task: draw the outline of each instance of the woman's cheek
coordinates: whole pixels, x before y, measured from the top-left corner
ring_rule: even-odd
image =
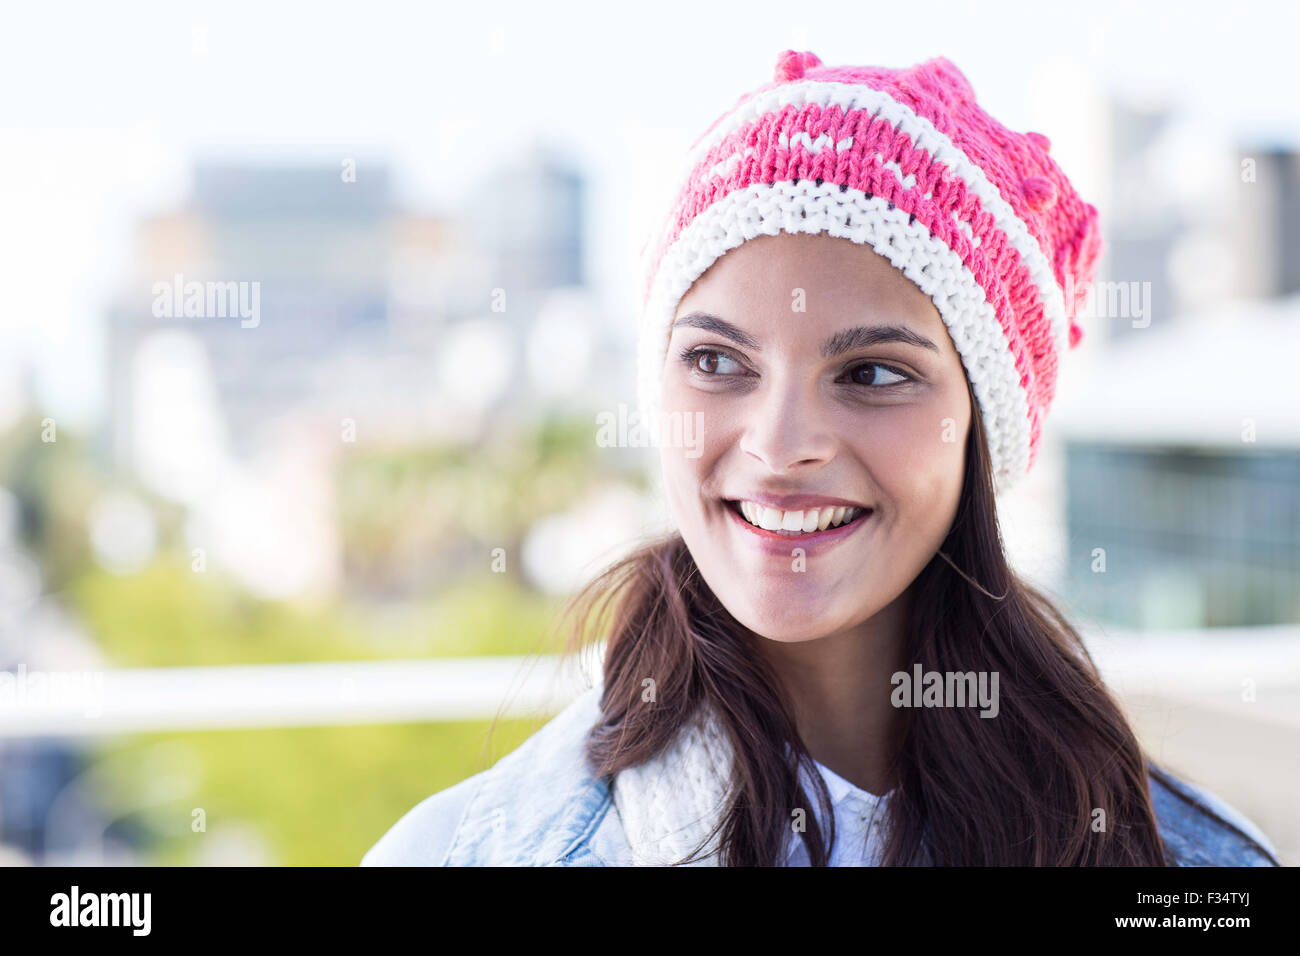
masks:
[[[912,406],[900,406],[876,417],[870,430],[873,460],[881,471],[905,480],[910,476],[914,480],[923,481],[928,477],[945,476],[962,463],[965,431],[961,422],[939,403],[925,403]]]

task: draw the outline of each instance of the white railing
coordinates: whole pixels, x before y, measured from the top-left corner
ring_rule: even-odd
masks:
[[[244,728],[465,720],[553,714],[590,683],[578,666],[557,667],[557,657],[534,656],[307,663],[301,664],[130,669],[77,672],[41,672],[20,667],[0,674],[0,737],[96,736],[146,731]]]
[[[604,649],[599,645],[562,670],[554,656],[427,659],[217,667],[122,669],[80,672],[42,672],[22,667],[0,673],[0,737],[96,736],[149,731],[448,721],[542,715],[557,712],[596,676]],[[1086,641],[1107,683],[1123,697],[1146,694],[1237,710],[1248,692],[1255,695],[1250,713],[1262,719],[1300,726],[1300,627],[1182,632],[1085,631]]]

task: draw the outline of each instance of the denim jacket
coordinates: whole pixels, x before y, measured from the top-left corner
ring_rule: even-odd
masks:
[[[638,866],[607,782],[589,772],[584,759],[585,734],[599,721],[601,685],[589,688],[514,751],[492,767],[423,800],[404,815],[364,855],[361,866]],[[1207,805],[1231,825],[1226,825],[1190,806],[1152,776],[1151,791],[1160,833],[1182,866],[1280,866],[1275,848],[1254,823],[1210,792],[1178,779],[1178,787]]]

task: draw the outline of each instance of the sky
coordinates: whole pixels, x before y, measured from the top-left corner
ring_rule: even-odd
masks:
[[[943,54],[963,69],[985,108],[1011,129],[1047,131],[1059,162],[1084,187],[1096,173],[1086,168],[1082,90],[1109,91],[1138,103],[1167,103],[1246,143],[1300,143],[1300,89],[1294,38],[1300,17],[1292,4],[1091,2],[1087,4],[822,2],[815,5],[656,2],[631,15],[625,5],[568,3],[393,4],[158,3],[13,5],[0,36],[0,270],[7,296],[0,318],[0,381],[19,359],[34,365],[42,404],[74,425],[93,424],[103,411],[102,316],[129,263],[135,222],[184,201],[194,159],[342,162],[393,164],[400,201],[415,212],[468,212],[496,159],[540,135],[591,176],[588,274],[631,323],[639,244],[690,141],[742,93],[769,80],[780,50],[813,50],[824,62],[902,66]]]

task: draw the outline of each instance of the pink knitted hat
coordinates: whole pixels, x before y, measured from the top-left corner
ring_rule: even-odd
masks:
[[[1086,303],[1102,247],[1096,208],[1082,200],[1052,158],[1046,135],[1010,131],[982,110],[965,76],[946,58],[934,58],[911,68],[825,67],[814,53],[788,50],[778,56],[774,81],[743,96],[693,143],[670,216],[642,250],[645,285],[639,344],[639,402],[646,421],[654,421],[672,321],[679,301],[698,277],[726,252],[761,234],[822,232],[873,247],[931,297],[953,340],[981,409],[999,493],[1028,472],[1036,458],[1044,418],[1055,392],[1058,359],[1083,337],[1075,320]]]

